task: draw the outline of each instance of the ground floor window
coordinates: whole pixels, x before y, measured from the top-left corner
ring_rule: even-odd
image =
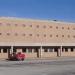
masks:
[[[7,53],[7,49],[3,49],[3,53]]]
[[[65,52],[68,52],[68,48],[65,48]]]
[[[54,52],[58,52],[58,49],[56,48],[55,47]]]
[[[27,52],[25,47],[24,49],[23,47],[22,52],[26,53]]]
[[[72,47],[71,50],[72,53],[74,51]]]
[[[39,51],[38,50],[37,48],[35,49],[34,50],[35,53]]]
[[[28,53],[32,53],[32,48],[28,48]]]
[[[17,50],[15,49],[13,49],[13,52],[17,52]]]
[[[48,52],[53,52],[53,49],[51,48],[47,49],[50,51]]]
[[[0,48],[0,52],[1,54],[1,50]]]
[[[48,52],[48,49],[44,49],[44,52]]]

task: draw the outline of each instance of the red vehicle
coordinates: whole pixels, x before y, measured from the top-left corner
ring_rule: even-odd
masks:
[[[14,60],[23,61],[25,58],[25,54],[23,54],[20,52],[16,53],[18,54],[14,53],[10,54],[9,56],[9,60],[16,61]]]

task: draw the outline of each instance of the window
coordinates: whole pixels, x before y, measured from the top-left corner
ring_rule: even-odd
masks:
[[[55,47],[54,52],[57,52],[58,50],[58,48],[56,48]]]
[[[44,28],[46,28],[45,24],[43,27]]]
[[[64,27],[61,28],[64,29]]]
[[[68,52],[68,48],[65,48],[65,52]]]
[[[32,48],[28,48],[28,52],[31,53],[32,53]]]
[[[67,29],[70,30],[69,26]]]
[[[52,26],[49,27],[52,28]]]
[[[72,47],[71,50],[72,53],[74,51]]]
[[[27,25],[23,24],[21,25],[24,27]]]
[[[50,47],[49,52],[53,52],[53,49],[51,48]]]
[[[1,33],[0,33],[1,36],[3,34]]]
[[[75,38],[75,35],[72,37]]]
[[[7,49],[3,49],[3,53],[7,53]]]
[[[29,34],[29,36],[32,36],[32,34]]]
[[[7,26],[10,26],[10,23],[7,23]]]
[[[0,23],[0,27],[2,24],[3,23]]]
[[[56,26],[56,29],[58,29],[58,26]]]
[[[44,34],[44,37],[46,37],[46,34]]]
[[[68,38],[70,38],[70,35],[68,35]]]
[[[58,35],[55,36],[58,37]]]
[[[22,34],[24,36],[27,34]]]
[[[24,48],[23,47],[22,52],[25,52],[26,54],[26,48]]]
[[[50,37],[52,37],[52,34],[50,34]]]
[[[75,30],[75,28],[72,29]]]
[[[37,48],[35,49],[34,50],[35,53],[39,51],[38,50]]]
[[[64,35],[61,36],[64,37]]]
[[[48,49],[44,49],[44,52],[48,52]]]
[[[18,33],[15,33],[15,36],[18,36]]]
[[[7,33],[8,37],[10,34],[11,33]]]
[[[39,34],[36,35],[39,37]]]
[[[15,24],[15,26],[18,26],[18,24]]]
[[[29,26],[32,27],[32,25]]]
[[[38,28],[39,28],[39,25],[35,26]]]
[[[17,52],[17,51],[14,47],[13,52]]]
[[[0,48],[0,52],[1,54],[1,50]]]

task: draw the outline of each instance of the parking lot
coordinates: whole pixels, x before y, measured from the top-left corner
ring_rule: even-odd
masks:
[[[61,57],[63,58],[59,57],[61,58],[46,59],[27,59],[24,61],[14,61],[0,60],[0,75],[75,75],[75,58],[73,57]]]

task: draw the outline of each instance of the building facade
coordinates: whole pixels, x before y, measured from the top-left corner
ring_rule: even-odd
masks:
[[[0,58],[8,58],[9,53],[15,52],[18,53],[16,52],[21,52],[26,54],[26,58],[48,58],[52,57],[69,56],[75,56],[75,23],[60,22],[56,21],[50,21],[40,20],[24,19],[13,18],[7,17],[1,17],[0,20]]]

